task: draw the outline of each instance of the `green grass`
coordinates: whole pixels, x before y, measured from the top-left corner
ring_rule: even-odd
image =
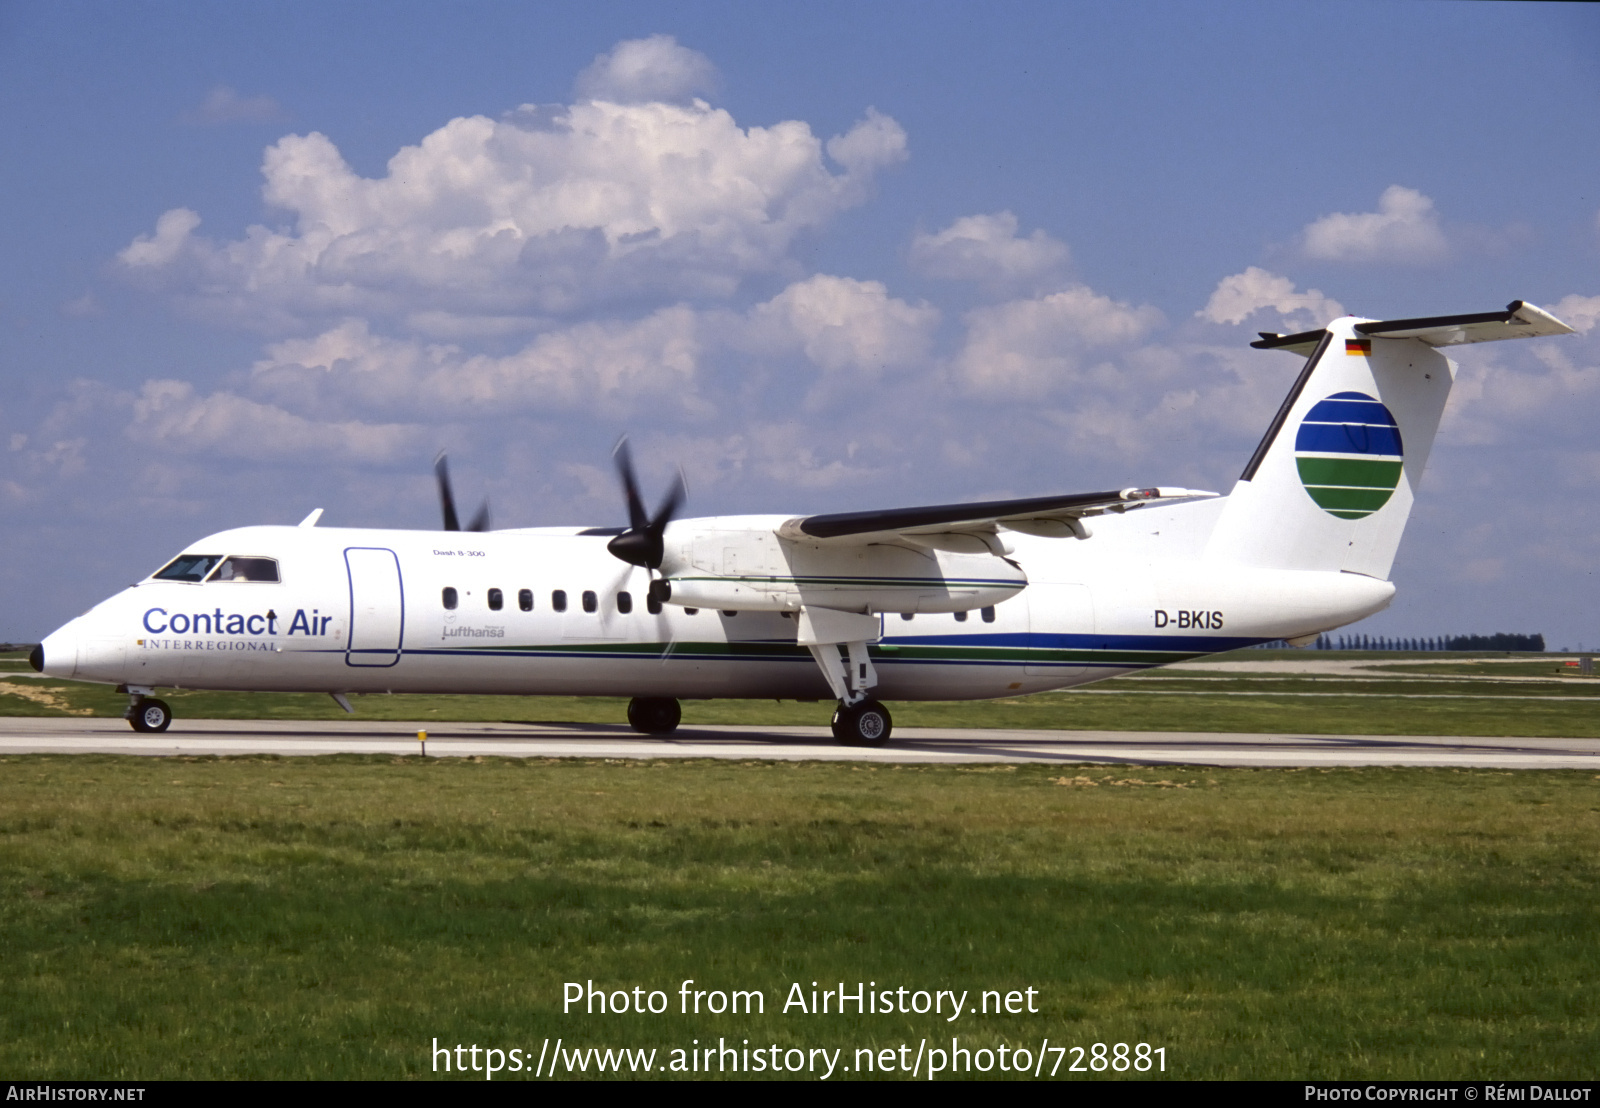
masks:
[[[963,1047],[1139,1041],[1167,1047],[1168,1075],[1180,1078],[1590,1078],[1599,1047],[1600,783],[1592,773],[1368,769],[1312,771],[1011,766],[971,768],[834,764],[383,759],[0,757],[0,1070],[15,1078],[393,1078],[430,1075],[430,1041],[538,1049],[545,1036],[579,1046],[671,1047],[726,1038],[787,1047],[884,1047],[961,1037]],[[962,1017],[779,1014],[791,981],[935,989],[1039,989],[1038,1015]],[[676,991],[686,977],[702,988],[761,988],[765,1016],[607,1016],[560,1012],[564,981]]]

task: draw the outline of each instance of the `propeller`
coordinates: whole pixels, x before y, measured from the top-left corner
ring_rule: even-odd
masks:
[[[443,529],[447,531],[461,531],[450,481],[446,454],[442,451],[436,459],[435,467],[443,516]],[[487,497],[465,529],[470,532],[482,532],[490,529],[489,505]]]
[[[625,494],[629,516],[629,527],[608,542],[608,551],[624,562],[653,571],[659,570],[664,556],[664,530],[685,499],[686,487],[681,470],[654,516],[648,515],[638,489],[626,437],[619,441],[613,454]]]

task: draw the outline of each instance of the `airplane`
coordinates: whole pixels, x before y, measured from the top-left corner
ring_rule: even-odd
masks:
[[[614,453],[629,518],[626,526],[489,529],[487,506],[462,530],[442,455],[436,467],[444,519],[443,532],[319,527],[320,507],[295,526],[249,526],[213,534],[48,636],[30,655],[34,668],[50,676],[113,684],[130,698],[126,717],[137,732],[164,732],[173,717],[157,688],[327,692],[348,712],[352,692],[628,696],[627,721],[638,733],[664,735],[679,726],[682,699],[763,698],[835,702],[832,732],[842,745],[881,746],[893,727],[886,701],[994,699],[1058,689],[1279,639],[1298,645],[1384,609],[1396,593],[1389,574],[1456,371],[1441,346],[1574,332],[1538,306],[1515,300],[1502,312],[1395,320],[1342,317],[1313,332],[1262,335],[1252,346],[1301,356],[1301,371],[1230,493],[1155,487],[831,514],[677,518],[686,494],[681,473],[654,514],[645,509],[625,439]]]

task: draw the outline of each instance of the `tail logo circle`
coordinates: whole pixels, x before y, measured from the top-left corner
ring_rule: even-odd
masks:
[[[1403,468],[1403,452],[1400,431],[1393,415],[1380,400],[1360,392],[1348,391],[1333,394],[1314,405],[1301,422],[1295,441],[1296,463],[1303,486],[1317,505],[1338,518],[1357,520],[1373,514],[1388,502],[1399,482]]]

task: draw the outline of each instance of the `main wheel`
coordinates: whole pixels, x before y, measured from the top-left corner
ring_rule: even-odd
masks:
[[[166,731],[172,721],[172,714],[169,707],[164,701],[157,699],[141,699],[132,709],[128,717],[131,726],[137,731],[145,733],[157,733]]]
[[[837,741],[842,745],[868,747],[879,747],[888,742],[892,729],[892,719],[886,707],[876,700],[868,699],[853,706],[840,705],[832,719],[832,730]]]
[[[633,729],[644,734],[667,734],[673,732],[681,721],[681,708],[679,702],[672,698],[641,698],[632,698],[627,709],[628,722]]]

